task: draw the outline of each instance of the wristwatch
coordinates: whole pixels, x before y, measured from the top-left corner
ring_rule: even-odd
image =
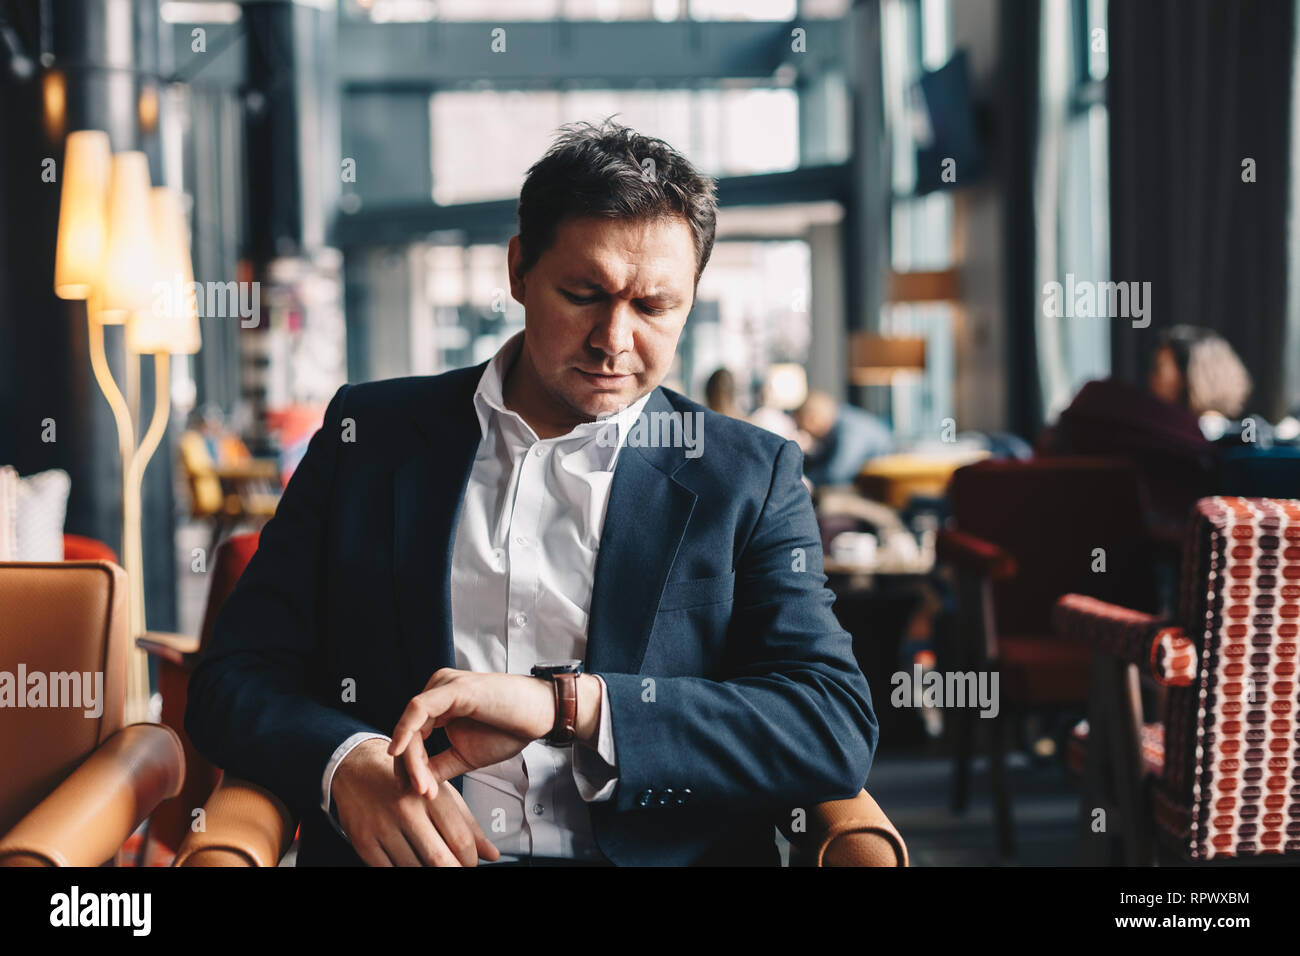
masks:
[[[554,726],[549,734],[541,739],[546,743],[555,746],[571,745],[576,736],[577,706],[577,679],[583,670],[583,661],[575,660],[538,662],[531,670],[531,675],[551,681],[554,689],[556,705]]]

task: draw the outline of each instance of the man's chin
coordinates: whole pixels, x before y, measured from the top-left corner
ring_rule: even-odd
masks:
[[[608,393],[597,396],[572,397],[569,402],[570,406],[579,411],[589,420],[606,418],[623,410],[636,402],[640,396],[629,395],[625,396]]]

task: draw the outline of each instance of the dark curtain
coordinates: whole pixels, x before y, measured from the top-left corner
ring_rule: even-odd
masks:
[[[995,151],[1004,206],[1004,277],[1006,292],[1008,401],[1007,422],[1010,431],[1032,441],[1043,425],[1042,393],[1037,368],[1037,315],[1041,302],[1035,278],[1036,230],[1034,203],[1035,159],[1038,131],[1040,3],[1036,0],[1002,0],[999,21],[1000,66],[996,106],[998,121]]]
[[[1121,318],[1112,325],[1113,374],[1130,382],[1141,382],[1159,329],[1183,322],[1213,328],[1234,346],[1256,382],[1249,410],[1275,420],[1283,414],[1283,376],[1286,329],[1287,241],[1294,5],[1290,0],[1113,0],[1108,7],[1112,278],[1117,281],[1151,281],[1150,327],[1138,330]],[[1255,160],[1255,182],[1243,182],[1243,159]]]

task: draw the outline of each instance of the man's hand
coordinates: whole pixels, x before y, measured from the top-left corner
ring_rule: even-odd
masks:
[[[514,757],[531,742],[551,732],[556,714],[554,692],[550,680],[517,674],[480,673],[444,668],[435,673],[422,693],[412,699],[394,729],[388,754],[402,761],[418,794],[432,793],[452,777]],[[600,681],[592,675],[579,675],[577,736],[579,740],[592,745],[600,714]],[[445,729],[451,747],[429,758],[422,743],[437,726]]]
[[[403,763],[417,793],[429,795],[454,776],[505,760],[521,752],[530,742],[549,733],[554,721],[554,697],[548,681],[518,674],[480,673],[444,668],[434,673],[423,692],[411,700],[394,729],[387,753]],[[429,759],[423,744],[434,728],[444,728],[451,746]]]
[[[386,754],[383,740],[374,737],[357,745],[338,766],[332,785],[332,795],[338,811],[339,822],[360,857],[370,866],[476,866],[479,856],[493,862],[501,856],[474,819],[460,794],[450,783],[442,782],[428,797],[415,792],[408,785],[403,765]]]

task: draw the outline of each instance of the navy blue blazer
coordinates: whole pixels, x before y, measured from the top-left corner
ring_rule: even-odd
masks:
[[[866,780],[879,733],[870,692],[832,608],[812,502],[801,480],[802,453],[795,443],[658,387],[642,412],[703,413],[701,451],[628,443],[616,462],[590,603],[586,670],[604,677],[610,700],[620,779],[610,801],[589,804],[595,838],[606,858],[620,865],[775,864],[774,825],[798,808],[857,795]],[[454,666],[449,571],[460,506],[481,435],[471,399],[487,363],[436,375],[341,387],[261,536],[259,548],[215,622],[211,643],[190,681],[185,726],[196,748],[216,765],[276,792],[302,819],[299,864],[359,865],[357,853],[335,832],[320,807],[321,774],[337,745],[357,731],[391,732],[402,711],[438,668]],[[446,747],[440,729],[426,741],[430,754]]]

